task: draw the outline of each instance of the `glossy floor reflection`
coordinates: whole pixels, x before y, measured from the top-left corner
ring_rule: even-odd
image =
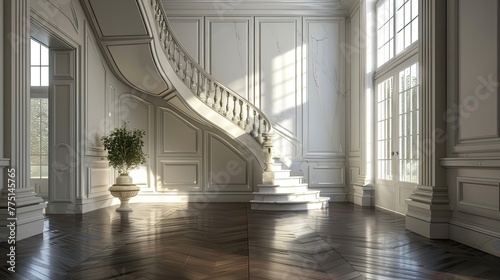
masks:
[[[115,206],[80,215],[47,215],[43,234],[18,242],[16,274],[9,273],[6,266],[1,266],[0,279],[223,279],[500,279],[500,259],[469,247],[452,241],[432,241],[405,230],[404,217],[382,210],[362,208],[348,203],[331,203],[329,209],[304,212],[282,212],[252,211],[247,203],[181,203],[177,204],[132,204],[134,212],[121,214],[114,211]],[[1,243],[1,258],[6,257],[8,244]]]

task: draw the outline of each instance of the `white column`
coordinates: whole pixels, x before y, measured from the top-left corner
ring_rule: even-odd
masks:
[[[5,45],[4,68],[5,76],[3,92],[4,96],[4,156],[10,160],[9,168],[4,168],[4,175],[2,183],[2,191],[0,199],[0,240],[5,240],[9,231],[5,226],[9,217],[8,209],[6,176],[7,170],[15,170],[15,192],[17,236],[18,240],[41,233],[43,229],[43,215],[42,210],[45,206],[42,199],[36,196],[35,190],[30,185],[30,175],[29,162],[30,150],[29,127],[30,105],[29,77],[30,16],[29,0],[4,0],[4,36],[7,41]]]
[[[451,211],[449,205],[448,188],[446,184],[446,170],[440,166],[439,159],[446,157],[446,147],[442,135],[446,130],[446,125],[444,115],[446,107],[446,1],[421,0],[419,11],[419,59],[421,96],[420,101],[420,171],[419,184],[407,200],[408,210],[406,217],[406,228],[428,238],[448,238],[448,225]]]
[[[375,193],[374,195],[373,176],[370,176],[368,168],[372,168],[372,159],[373,145],[368,150],[368,146],[372,145],[373,133],[372,127],[373,114],[373,110],[367,108],[374,108],[374,106],[368,98],[368,91],[373,95],[372,75],[374,68],[373,57],[375,52],[373,43],[374,34],[376,26],[373,16],[375,9],[376,1],[372,0],[364,0],[360,2],[360,29],[359,36],[361,36],[359,43],[360,57],[360,94],[359,101],[367,110],[359,110],[360,125],[360,154],[360,172],[356,181],[352,183],[354,190],[353,199],[355,204],[366,207],[374,206]]]

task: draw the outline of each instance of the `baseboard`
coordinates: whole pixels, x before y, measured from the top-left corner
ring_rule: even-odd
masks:
[[[479,227],[479,226],[462,221],[456,220],[452,220],[449,225],[450,231],[450,239],[467,245],[490,254],[500,257],[500,234],[497,232]]]

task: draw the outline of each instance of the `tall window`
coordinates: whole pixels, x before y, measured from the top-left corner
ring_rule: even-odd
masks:
[[[49,145],[48,141],[49,133],[49,120],[48,116],[49,112],[48,92],[49,78],[49,53],[48,48],[34,40],[31,40],[31,105],[30,128],[30,172],[31,178],[48,178],[48,163]]]
[[[418,0],[382,0],[377,3],[377,66],[380,67],[394,57],[412,45],[418,38]]]
[[[419,84],[417,54],[418,50],[415,43],[418,39],[418,0],[380,0],[377,4],[377,72],[375,76],[376,92],[376,106],[377,116],[376,120],[377,130],[376,136],[377,150],[376,154],[377,166],[377,179],[382,180],[414,183],[418,183],[419,145]]]

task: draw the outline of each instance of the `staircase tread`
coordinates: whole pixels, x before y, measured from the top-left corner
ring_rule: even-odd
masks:
[[[301,184],[288,185],[272,184],[259,184],[256,186],[261,187],[299,187],[308,186],[308,184],[306,183],[299,183]]]
[[[319,203],[328,201],[331,199],[328,197],[320,197],[320,198],[312,200],[304,201],[266,201],[252,200],[249,202],[253,203],[272,204],[294,204],[313,203]]]
[[[317,190],[307,190],[309,191],[301,192],[296,192],[284,193],[266,192],[253,192],[253,194],[268,195],[294,195],[311,194],[318,193],[321,191]]]

